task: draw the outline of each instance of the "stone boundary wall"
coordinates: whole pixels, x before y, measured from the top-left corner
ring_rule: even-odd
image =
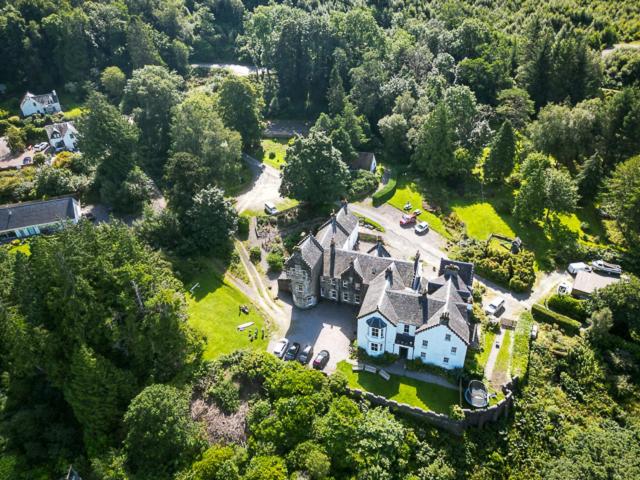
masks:
[[[465,416],[465,420],[457,420],[451,419],[448,415],[424,410],[420,408],[397,402],[376,394],[358,389],[347,388],[348,393],[353,397],[357,399],[364,399],[375,405],[385,406],[394,412],[399,413],[423,420],[439,428],[441,428],[453,434],[461,436],[468,427],[481,427],[489,422],[495,422],[501,417],[506,417],[513,402],[513,385],[517,384],[518,378],[514,377],[512,381],[506,384],[502,388],[506,397],[495,405],[480,409],[463,409]]]

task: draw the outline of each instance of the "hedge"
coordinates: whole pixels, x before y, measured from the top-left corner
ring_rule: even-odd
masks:
[[[574,298],[568,295],[561,295],[553,294],[547,301],[547,307],[553,311],[580,321],[585,321],[587,318],[587,312],[585,308],[585,302]]]
[[[379,206],[391,199],[395,193],[397,185],[397,181],[396,178],[391,178],[385,186],[377,192],[373,194],[372,198],[374,206]]]
[[[574,334],[578,333],[582,323],[568,317],[552,311],[540,305],[534,304],[531,310],[534,319],[543,322],[555,324],[563,331],[568,334]]]

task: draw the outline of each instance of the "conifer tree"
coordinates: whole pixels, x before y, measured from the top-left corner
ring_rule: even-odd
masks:
[[[513,171],[516,149],[516,143],[513,129],[510,121],[506,120],[502,125],[492,141],[490,153],[486,160],[484,167],[485,178],[491,181],[496,181],[507,177]]]

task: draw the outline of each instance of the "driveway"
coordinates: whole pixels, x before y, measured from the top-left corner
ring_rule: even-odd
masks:
[[[314,345],[314,356],[322,350],[328,350],[330,354],[330,359],[324,371],[332,374],[336,369],[338,363],[349,358],[349,348],[352,340],[356,338],[356,320],[357,308],[321,300],[316,307],[306,310],[302,310],[295,307],[291,307],[291,318],[288,330],[285,335],[291,342],[298,342],[303,347],[308,344]],[[291,304],[291,298],[289,294],[284,294],[281,298],[286,303]],[[273,350],[273,345],[277,339],[273,339],[269,347],[269,351]]]
[[[392,206],[385,204],[379,207],[374,207],[368,203],[351,204],[350,208],[355,212],[364,215],[381,224],[387,231],[382,235],[386,242],[394,250],[404,252],[401,258],[407,259],[414,255],[416,251],[420,251],[422,259],[428,264],[424,271],[424,276],[430,278],[436,275],[441,258],[448,258],[445,251],[446,240],[431,229],[428,234],[420,236],[416,235],[412,228],[404,228],[399,225],[400,211]],[[490,281],[476,275],[476,280],[485,286],[487,290],[484,303],[488,304],[495,296],[502,296],[505,300],[505,309],[502,315],[516,319],[522,311],[530,307],[544,297],[557,286],[560,282],[569,278],[567,272],[555,271],[540,274],[536,284],[531,292],[523,294],[513,292]]]
[[[277,204],[285,199],[280,196],[279,191],[281,182],[280,171],[258,161],[249,155],[243,154],[243,158],[248,164],[252,171],[254,178],[251,184],[246,191],[236,197],[236,208],[239,213],[246,210],[257,211],[262,211],[266,202],[270,202]]]

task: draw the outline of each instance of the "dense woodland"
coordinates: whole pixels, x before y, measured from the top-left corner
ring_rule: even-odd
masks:
[[[39,93],[57,89],[64,103],[82,108],[75,118],[80,135],[79,154],[59,155],[53,165],[0,174],[0,198],[6,202],[74,193],[125,214],[142,214],[132,229],[117,222],[96,227],[86,223],[53,236],[32,239],[26,254],[0,248],[0,479],[58,479],[72,463],[84,479],[395,479],[611,479],[640,477],[640,282],[637,278],[605,288],[586,303],[557,307],[585,324],[581,334],[543,327],[542,341],[532,344],[528,369],[509,419],[459,437],[347,398],[340,374],[329,378],[264,355],[238,353],[211,363],[202,361],[203,341],[188,327],[184,291],[171,262],[197,255],[226,256],[232,234],[246,226],[229,200],[248,178],[241,154],[258,150],[265,118],[308,119],[314,123],[309,135],[292,141],[283,172],[282,194],[313,204],[323,204],[375,185],[373,176],[350,174],[345,164],[361,150],[373,150],[387,165],[463,194],[469,191],[506,192],[504,209],[523,223],[558,229],[558,215],[589,207],[602,216],[607,236],[589,244],[569,235],[555,236],[554,258],[559,264],[578,254],[616,259],[630,272],[640,272],[640,49],[629,46],[602,54],[615,44],[640,40],[640,5],[633,1],[533,1],[267,2],[247,0],[124,0],[104,1],[0,0],[0,81],[7,89],[0,97],[0,131],[15,152],[43,138],[43,126],[70,114],[20,119],[16,103],[26,90]],[[237,416],[239,428],[213,433],[189,415],[193,405]],[[241,61],[261,69],[248,78],[190,67],[191,62]],[[161,213],[146,206],[159,188],[169,204]],[[504,272],[512,289],[526,289],[533,280]]]

